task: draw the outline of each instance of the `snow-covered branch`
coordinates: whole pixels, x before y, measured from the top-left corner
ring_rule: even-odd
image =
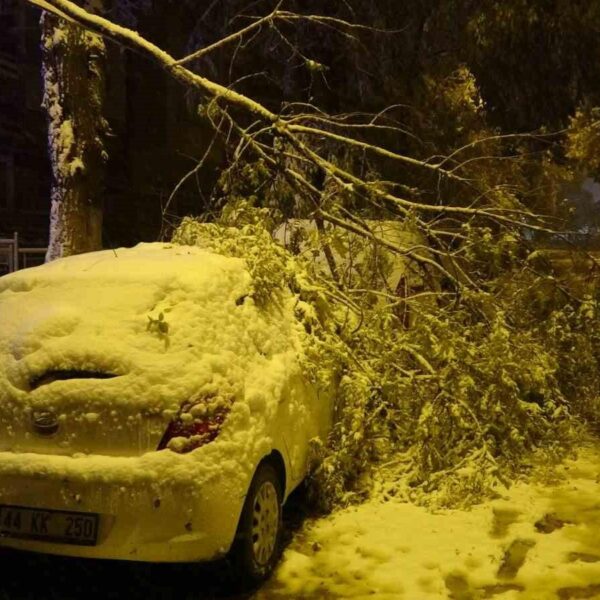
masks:
[[[353,24],[311,15],[296,15],[279,9],[279,5],[269,14],[254,21],[249,25],[181,59],[176,58],[134,31],[85,10],[70,0],[24,0],[146,57],[160,66],[174,79],[202,94],[218,120],[225,119],[237,134],[241,144],[236,152],[237,161],[246,150],[264,160],[274,174],[281,173],[311,202],[313,216],[379,243],[383,243],[349,217],[342,198],[352,197],[371,209],[411,220],[433,247],[430,252],[400,247],[390,249],[434,269],[458,287],[458,281],[473,283],[459,266],[449,270],[437,254],[444,255],[452,265],[455,261],[449,245],[461,237],[456,225],[474,220],[492,227],[527,228],[539,231],[551,232],[537,216],[520,205],[514,209],[499,204],[490,198],[489,190],[461,172],[460,167],[446,168],[447,159],[423,160],[391,150],[378,143],[366,141],[368,133],[379,134],[382,126],[378,119],[384,112],[355,128],[343,119],[306,104],[296,107],[287,103],[278,113],[251,97],[194,72],[188,64],[209,52],[258,32],[263,25],[271,25],[279,19],[291,22],[301,19],[353,31],[358,30]],[[417,173],[434,178],[434,186],[444,182],[452,197],[451,201],[440,198],[434,203],[423,202],[409,193],[405,196],[398,194],[399,190],[410,191],[408,187],[395,182],[389,185],[368,176],[351,165],[342,165],[332,159],[324,140],[330,145],[395,163]],[[307,175],[311,170],[333,185],[338,195],[336,211],[326,207],[324,190]],[[445,220],[452,223],[449,229],[442,225]],[[284,155],[297,157],[292,160],[284,159]]]

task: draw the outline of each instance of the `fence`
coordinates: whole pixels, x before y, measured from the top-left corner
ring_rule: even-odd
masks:
[[[36,247],[20,247],[18,233],[15,232],[12,238],[0,238],[0,275],[12,272],[22,268],[25,268],[43,263],[46,251],[46,248]]]

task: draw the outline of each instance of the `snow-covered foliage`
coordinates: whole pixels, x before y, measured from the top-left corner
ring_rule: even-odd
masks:
[[[185,218],[174,233],[172,241],[176,244],[194,245],[206,248],[222,255],[243,259],[250,276],[250,286],[247,292],[259,306],[270,300],[278,300],[283,290],[291,291],[295,296],[294,307],[295,315],[309,335],[304,337],[301,358],[305,376],[324,390],[334,386],[338,375],[340,358],[335,355],[341,350],[335,334],[336,323],[335,316],[325,288],[317,283],[311,275],[308,265],[275,242],[264,223],[268,211],[251,209],[243,204],[232,209],[225,210],[219,223],[204,223],[192,218]]]
[[[264,224],[269,212],[238,204],[228,207],[219,223],[205,224],[186,218],[173,239],[185,244],[198,243],[247,260],[258,299],[284,283],[297,294],[297,310],[313,336],[306,338],[305,369],[317,382],[338,381],[337,420],[327,445],[315,444],[312,489],[322,506],[351,501],[369,494],[373,465],[386,466],[389,493],[419,501],[454,505],[467,503],[490,493],[520,471],[537,450],[551,459],[570,443],[579,422],[595,414],[598,378],[598,348],[597,305],[590,295],[583,303],[560,291],[561,284],[550,275],[551,266],[542,275],[533,268],[515,237],[478,230],[469,231],[479,250],[470,257],[473,274],[479,268],[488,282],[478,290],[464,290],[459,300],[435,288],[399,297],[385,289],[385,277],[373,278],[378,269],[391,270],[398,261],[390,252],[364,240],[361,252],[351,249],[342,236],[335,240],[337,259],[355,260],[349,284],[340,288],[324,277],[322,260],[317,270],[306,245],[324,243],[314,236],[305,235],[302,255],[293,256],[273,242]],[[374,253],[379,256],[377,269],[373,267]]]

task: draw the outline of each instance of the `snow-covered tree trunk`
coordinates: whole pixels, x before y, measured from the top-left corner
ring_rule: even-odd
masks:
[[[104,140],[108,127],[103,115],[105,88],[105,44],[101,37],[45,12],[41,20],[44,87],[44,104],[48,117],[48,142],[52,171],[51,206],[49,245],[46,257],[47,262],[60,257],[100,249],[102,245],[102,206],[104,165],[107,155],[104,146]]]

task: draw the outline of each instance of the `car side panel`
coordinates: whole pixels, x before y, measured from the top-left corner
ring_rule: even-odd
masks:
[[[290,383],[283,395],[280,403],[277,421],[278,425],[280,444],[284,445],[289,464],[288,486],[292,489],[298,485],[308,473],[310,457],[310,446],[311,440],[318,438],[325,443],[332,424],[332,400],[331,395],[321,391],[309,384],[300,376],[296,376],[290,379]]]

